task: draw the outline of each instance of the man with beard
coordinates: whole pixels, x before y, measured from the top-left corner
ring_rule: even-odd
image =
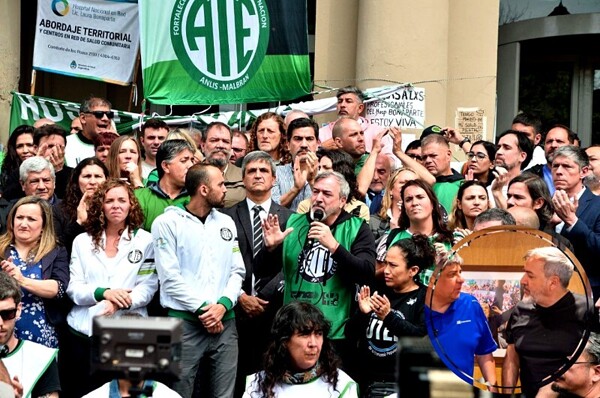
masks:
[[[596,333],[591,333],[585,348],[579,357],[567,371],[551,384],[551,389],[555,392],[559,393],[559,398],[566,397],[594,398],[600,397],[600,335]]]
[[[95,156],[94,145],[94,139],[100,131],[106,130],[110,127],[111,121],[114,117],[114,113],[111,109],[111,103],[103,98],[95,97],[91,97],[81,102],[79,118],[83,128],[75,134],[69,135],[66,140],[66,144],[64,156],[66,165],[75,169],[80,160]]]
[[[529,139],[525,133],[519,131],[507,130],[498,137],[497,142],[497,150],[494,162],[495,166],[494,173],[496,177],[492,183],[488,188],[488,195],[495,200],[490,200],[491,204],[501,208],[506,208],[508,184],[511,180],[520,174],[523,167],[528,163],[532,156],[533,150],[533,144]]]
[[[16,320],[20,317],[22,309],[22,292],[16,281],[5,272],[0,272],[0,345],[8,347],[8,352],[2,360],[13,380],[13,386],[16,381],[22,385],[22,397],[58,397],[61,390],[56,359],[58,350],[49,348],[40,344],[26,340],[19,340],[14,333]]]
[[[589,163],[590,167],[589,169],[590,173],[585,177],[584,182],[587,188],[591,190],[595,195],[600,195],[600,145],[594,145],[584,149],[589,158]]]
[[[297,300],[313,303],[321,310],[332,324],[330,336],[346,367],[352,353],[351,345],[345,339],[345,324],[353,310],[355,285],[369,285],[374,278],[375,266],[375,245],[374,238],[367,224],[361,219],[346,212],[344,208],[350,189],[348,184],[342,175],[336,172],[322,172],[317,175],[313,184],[310,213],[291,215],[286,226],[286,230],[282,232],[277,216],[270,215],[263,224],[264,244],[270,252],[283,243],[283,273],[285,282],[284,295],[284,304]],[[264,261],[262,265],[263,269],[267,267],[276,261]]]
[[[349,154],[353,158],[355,165],[355,174],[358,175],[365,163],[369,155],[366,151],[366,148],[364,138],[364,134],[358,122],[350,117],[344,116],[337,121],[334,126],[332,132],[334,141],[337,145],[337,148]]]
[[[160,165],[156,162],[156,157],[159,147],[166,138],[169,131],[169,127],[163,120],[155,118],[150,118],[141,126],[141,136],[139,137],[140,143],[144,151],[144,158],[142,164],[142,178],[145,180],[152,171]]]
[[[243,183],[242,169],[229,162],[231,155],[231,149],[233,134],[229,126],[221,122],[212,122],[207,127],[203,134],[203,138],[201,147],[202,151],[205,156],[205,162],[217,167],[223,172],[225,181],[226,194],[224,207],[229,207],[239,202],[245,198],[245,189]]]
[[[293,161],[289,164],[277,166],[276,171],[276,179],[272,191],[272,199],[277,203],[294,211],[296,211],[300,202],[311,196],[311,183],[317,173],[318,167],[318,160],[315,153],[318,145],[318,125],[313,120],[306,118],[300,118],[292,121],[289,126],[287,132],[288,148]]]
[[[512,393],[520,374],[522,390],[526,397],[535,397],[539,389],[551,380],[548,376],[555,374],[566,364],[568,358],[574,354],[587,326],[587,321],[593,314],[592,304],[587,305],[585,296],[574,294],[567,289],[570,280],[574,270],[574,265],[566,255],[556,247],[549,246],[530,250],[525,257],[524,274],[520,281],[524,297],[515,307],[506,327],[507,344],[506,355],[503,363],[502,378],[506,393]]]
[[[381,132],[382,127],[372,123],[361,115],[365,109],[365,103],[364,105],[365,95],[361,90],[353,86],[348,86],[339,89],[336,94],[337,100],[336,108],[338,119],[326,125],[319,130],[318,135],[322,147],[326,149],[339,149],[339,145],[335,141],[334,127],[340,119],[344,117],[353,119],[357,122],[359,130],[363,132],[365,148],[367,152],[371,152],[374,138]],[[389,137],[382,139],[382,153],[392,155],[393,143],[391,139]]]
[[[231,397],[234,390],[238,353],[237,334],[233,310],[245,277],[245,266],[239,249],[235,224],[230,217],[215,209],[223,207],[226,191],[224,177],[220,169],[213,165],[199,164],[191,167],[187,173],[184,185],[191,196],[188,204],[180,207],[170,206],[152,224],[152,233],[155,244],[155,258],[160,284],[160,304],[167,309],[169,315],[183,320],[181,371],[180,381],[174,385],[174,389],[185,398],[191,397],[195,388],[210,391],[213,397]],[[197,371],[201,361],[206,364],[208,374],[201,380],[208,380],[208,386],[195,382]]]
[[[521,112],[515,116],[512,122],[511,129],[525,133],[531,142],[533,143],[534,149],[532,153],[532,159],[524,167],[524,171],[536,166],[540,165],[540,167],[547,163],[544,148],[539,145],[542,141],[543,124],[540,118],[533,114]]]

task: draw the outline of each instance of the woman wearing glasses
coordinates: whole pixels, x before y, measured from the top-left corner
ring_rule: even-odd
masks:
[[[476,180],[482,182],[486,187],[489,186],[494,178],[492,171],[496,152],[496,146],[490,142],[481,140],[475,142],[467,154],[468,161],[465,164],[463,170],[466,180]]]
[[[64,301],[69,281],[69,261],[66,249],[57,244],[51,208],[48,202],[37,196],[29,196],[19,200],[10,211],[7,222],[7,232],[0,237],[0,252],[5,259],[0,263],[2,270],[15,279],[23,291],[23,308],[21,317],[16,324],[16,332],[18,338],[35,342],[54,348],[58,347],[58,335],[56,327],[65,321]]]

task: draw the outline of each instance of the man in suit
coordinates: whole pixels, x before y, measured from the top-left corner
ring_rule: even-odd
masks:
[[[595,196],[590,190],[585,188],[583,181],[589,170],[589,158],[584,150],[576,146],[568,145],[556,149],[552,158],[552,174],[554,185],[556,189],[552,199],[555,212],[561,221],[556,227],[556,231],[570,240],[575,250],[575,254],[583,266],[590,281],[595,300],[600,297],[600,268],[597,264],[597,260],[600,256],[600,197]]]
[[[242,396],[246,376],[261,369],[261,359],[268,343],[270,327],[275,313],[282,303],[283,278],[281,273],[274,275],[258,275],[255,265],[261,264],[265,255],[263,246],[261,222],[269,214],[277,215],[283,230],[292,211],[271,200],[271,190],[275,180],[276,168],[273,160],[267,152],[255,151],[246,155],[242,164],[242,173],[246,199],[223,211],[235,221],[238,237],[238,242],[246,269],[246,275],[236,309],[236,317],[239,339],[238,375],[236,385],[236,396]],[[281,270],[281,264],[273,269]],[[281,259],[281,255],[273,258]]]

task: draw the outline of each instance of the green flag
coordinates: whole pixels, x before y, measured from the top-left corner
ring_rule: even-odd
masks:
[[[308,51],[306,0],[164,0],[158,1],[140,0],[140,34],[144,91],[145,97],[155,104],[232,104],[238,103],[289,100],[308,94],[311,88]]]

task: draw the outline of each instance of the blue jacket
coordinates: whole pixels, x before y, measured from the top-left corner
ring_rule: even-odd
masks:
[[[582,265],[590,279],[592,286],[600,285],[600,267],[597,261],[600,256],[600,197],[596,196],[587,188],[579,199],[576,213],[578,220],[568,232],[566,227],[561,231],[561,235],[565,236],[572,244],[575,250],[575,255]]]

